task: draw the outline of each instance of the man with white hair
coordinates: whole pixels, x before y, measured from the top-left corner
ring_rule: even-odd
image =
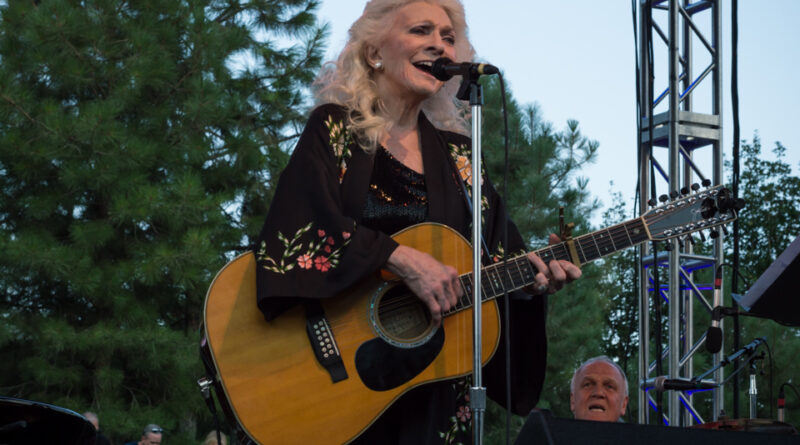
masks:
[[[94,426],[96,433],[95,445],[110,445],[109,439],[104,436],[100,431],[99,424],[99,418],[96,413],[89,411],[83,413],[83,416]]]
[[[625,413],[628,402],[628,383],[624,372],[621,367],[606,356],[598,356],[585,361],[574,373],[571,383],[570,407],[576,419],[613,422],[618,421]]]

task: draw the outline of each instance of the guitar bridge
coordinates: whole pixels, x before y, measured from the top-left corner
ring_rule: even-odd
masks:
[[[327,319],[323,313],[311,316],[307,316],[306,327],[310,343],[318,362],[328,371],[334,383],[348,378],[338,347]]]

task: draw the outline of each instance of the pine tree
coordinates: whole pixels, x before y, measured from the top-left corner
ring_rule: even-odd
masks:
[[[155,422],[166,428],[170,443],[194,443],[198,419],[208,425],[206,408],[193,382],[202,372],[197,351],[204,293],[214,274],[234,252],[244,250],[263,219],[276,175],[286,161],[285,147],[299,130],[306,105],[306,87],[319,66],[325,29],[315,23],[316,0],[257,0],[253,1],[167,0],[133,2],[102,0],[79,2],[56,0],[40,2],[0,2],[0,252],[0,318],[0,355],[5,360],[0,375],[0,394],[61,405],[79,412],[88,409],[99,412],[104,432],[117,441],[139,437],[142,425]]]
[[[605,322],[603,337],[603,354],[616,361],[625,372],[628,379],[628,391],[629,401],[626,413],[628,419],[635,422],[638,405],[637,393],[638,389],[638,349],[639,345],[638,330],[638,279],[637,252],[634,247],[617,253],[604,259],[600,265],[603,277],[599,284],[600,293],[607,298],[603,309]],[[635,218],[629,209],[633,207],[633,203],[625,203],[620,192],[612,192],[612,206],[604,212],[604,225],[608,227]]]
[[[551,123],[542,121],[538,105],[518,106],[511,93],[507,91],[509,143],[509,176],[505,180],[503,174],[505,157],[503,140],[504,129],[499,81],[481,81],[485,86],[485,104],[483,111],[482,145],[486,168],[497,189],[502,193],[504,180],[508,182],[506,200],[510,215],[531,250],[546,247],[548,234],[559,231],[559,207],[565,207],[565,223],[574,222],[573,237],[592,231],[589,219],[599,204],[589,193],[588,180],[577,175],[583,166],[594,159],[599,144],[581,134],[578,121],[569,121],[563,131],[556,131]],[[597,292],[596,283],[600,280],[599,270],[594,264],[582,265],[583,277],[548,299],[548,315],[547,322],[548,352],[545,384],[537,407],[551,410],[561,417],[571,417],[569,406],[569,381],[576,366],[585,359],[600,354],[604,324],[603,313],[604,296]],[[490,403],[487,413],[487,442],[499,441],[505,436],[505,408]],[[512,437],[516,436],[525,419],[514,415],[512,419]]]

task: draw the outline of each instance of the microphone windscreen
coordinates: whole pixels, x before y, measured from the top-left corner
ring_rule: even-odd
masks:
[[[713,354],[717,353],[721,350],[722,344],[722,331],[720,327],[711,326],[707,331],[705,342],[706,347],[707,351]]]
[[[441,81],[445,81],[450,80],[453,76],[446,71],[446,66],[454,62],[450,59],[445,57],[441,57],[434,61],[431,70],[431,74],[437,79]]]

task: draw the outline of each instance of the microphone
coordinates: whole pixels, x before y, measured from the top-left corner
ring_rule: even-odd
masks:
[[[720,327],[720,321],[722,317],[721,304],[722,304],[721,287],[721,265],[716,270],[714,281],[713,300],[714,308],[712,312],[711,326],[707,330],[705,343],[707,351],[713,354],[718,353],[722,347],[722,331]]]
[[[645,380],[643,387],[652,387],[655,391],[660,392],[671,390],[683,391],[692,390],[704,390],[718,388],[717,384],[713,382],[699,381],[695,381],[684,379],[672,379],[665,376],[661,376]]]
[[[486,74],[495,74],[499,73],[498,68],[490,64],[474,63],[469,62],[455,63],[450,58],[442,57],[435,60],[430,71],[432,75],[439,80],[446,81],[457,75],[477,77]]]

